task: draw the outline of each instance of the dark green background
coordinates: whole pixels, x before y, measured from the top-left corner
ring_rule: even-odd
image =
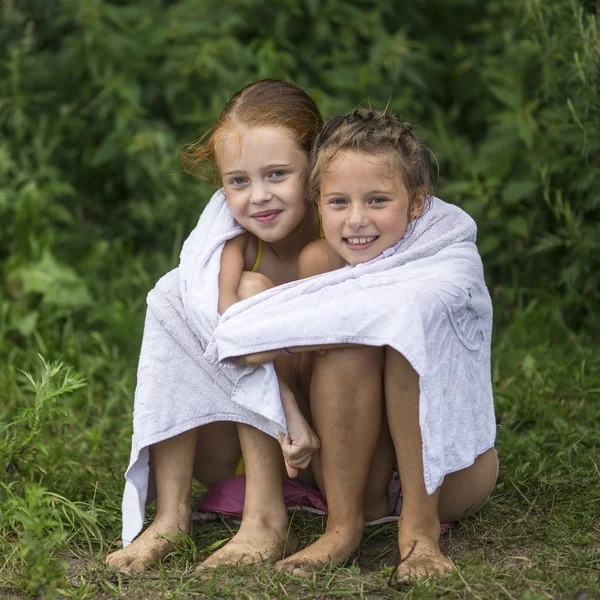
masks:
[[[84,322],[96,313],[99,290],[130,260],[141,260],[153,279],[176,262],[178,247],[193,225],[212,190],[179,170],[178,153],[182,145],[199,137],[235,91],[257,78],[274,77],[293,81],[314,97],[326,118],[359,105],[390,106],[420,127],[441,165],[440,196],[465,208],[479,223],[479,246],[496,303],[498,323],[507,320],[514,305],[535,300],[560,311],[570,326],[597,326],[600,294],[600,48],[593,2],[514,0],[406,0],[284,0],[276,4],[265,0],[126,1],[3,1],[0,34],[0,255],[8,329],[26,337],[32,331],[31,310],[42,316],[65,308],[71,317],[86,306]]]

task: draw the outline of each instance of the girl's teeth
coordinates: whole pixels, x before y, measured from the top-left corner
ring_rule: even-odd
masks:
[[[348,238],[347,239],[349,244],[353,245],[357,245],[361,244],[370,243],[376,239],[376,235],[372,237]]]

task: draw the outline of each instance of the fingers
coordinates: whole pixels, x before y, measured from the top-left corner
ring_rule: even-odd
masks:
[[[287,461],[285,461],[285,466],[288,477],[292,479],[298,476],[299,470],[289,465]]]
[[[290,477],[295,477],[298,470],[307,468],[311,462],[312,456],[318,447],[313,445],[309,446],[297,445],[297,442],[293,442],[289,436],[280,432],[278,437],[282,450],[287,469],[288,467],[296,471],[295,475],[290,475]]]

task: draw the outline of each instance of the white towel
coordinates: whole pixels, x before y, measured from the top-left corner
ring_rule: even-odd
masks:
[[[238,366],[233,360],[214,365],[204,357],[204,349],[211,340],[218,321],[218,277],[222,250],[227,240],[244,232],[230,214],[222,193],[217,191],[203,212],[197,226],[186,241],[181,252],[180,266],[163,277],[148,295],[148,307],[138,369],[138,377],[134,403],[134,428],[129,466],[125,474],[126,482],[122,505],[123,521],[122,537],[124,546],[128,545],[142,529],[146,504],[155,497],[155,488],[149,462],[149,446],[194,428],[216,421],[232,421],[249,424],[275,437],[279,431],[286,431],[275,371],[271,363],[255,370]]]
[[[484,280],[482,263],[476,247],[476,224],[465,212],[436,198],[429,198],[428,209],[399,243],[372,261],[277,287],[233,306],[223,315],[215,332],[215,339],[207,349],[206,356],[214,360],[285,347],[322,344],[353,343],[375,346],[390,346],[406,357],[420,377],[420,414],[425,482],[428,493],[433,493],[447,474],[470,466],[478,456],[494,445],[496,430],[491,381],[490,355],[492,324],[492,305]],[[269,394],[276,394],[275,384],[270,383]]]

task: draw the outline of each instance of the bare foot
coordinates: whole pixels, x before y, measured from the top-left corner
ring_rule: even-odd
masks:
[[[276,564],[276,570],[286,572],[299,577],[307,578],[312,576],[313,571],[329,563],[337,566],[342,564],[355,555],[360,544],[363,526],[361,522],[359,527],[333,531],[326,531],[321,538],[303,550]]]
[[[233,538],[222,548],[214,553],[196,568],[196,572],[201,572],[206,569],[222,565],[239,564],[273,563],[294,552],[299,548],[299,543],[294,533],[289,529],[286,516],[285,522],[274,524],[272,520],[261,519],[243,520],[239,530]]]
[[[180,513],[180,517],[165,519],[156,518],[146,530],[127,547],[108,555],[106,562],[109,567],[117,569],[125,573],[142,573],[150,563],[158,561],[165,557],[172,549],[174,540],[180,532],[190,533],[190,518]]]
[[[450,560],[441,553],[438,541],[422,534],[409,535],[405,534],[401,536],[400,547],[401,561],[397,570],[397,582],[408,582],[413,581],[419,578],[448,572],[454,569],[454,567]]]

